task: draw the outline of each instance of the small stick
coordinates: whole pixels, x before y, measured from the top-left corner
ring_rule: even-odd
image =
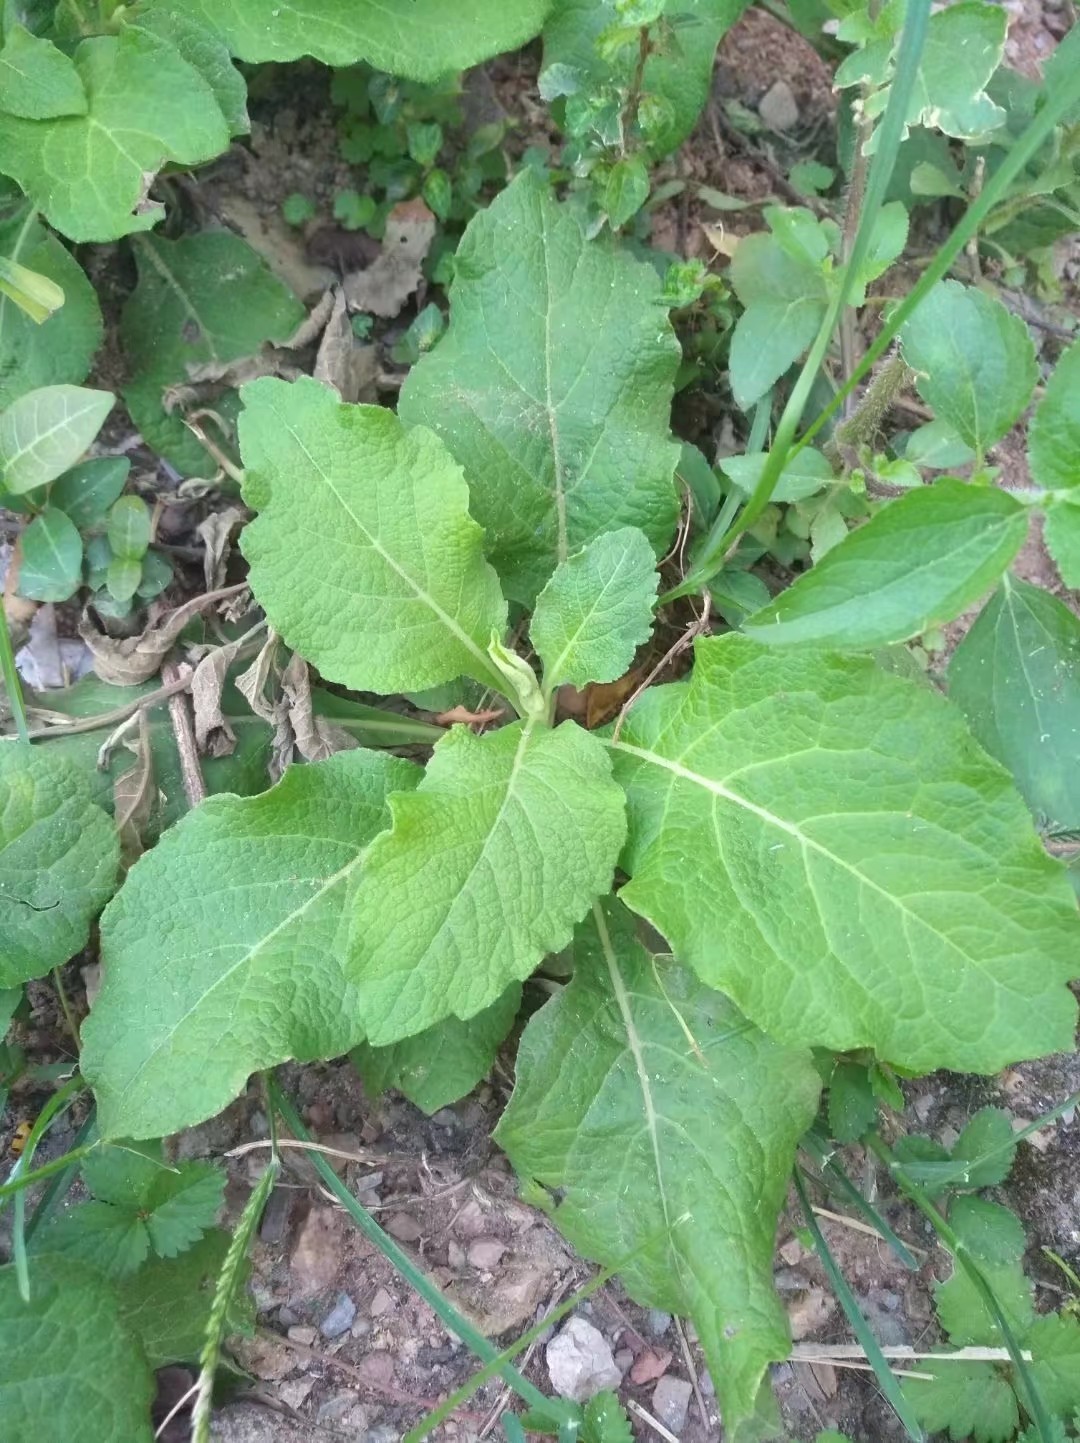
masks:
[[[624,720],[629,711],[644,692],[671,662],[675,660],[708,626],[711,604],[711,594],[705,591],[702,613],[673,644],[626,701],[621,709],[612,733],[611,744],[617,743]]]
[[[189,806],[195,808],[208,797],[207,788],[200,766],[191,710],[185,694],[192,674],[190,670],[183,677],[177,662],[166,662],[162,667],[162,675],[167,686],[184,681],[185,687],[176,686],[167,703],[181,767],[184,790]]]
[[[668,1443],[680,1443],[679,1438],[634,1399],[628,1399],[626,1403],[627,1408],[639,1417],[655,1430]]]
[[[276,1142],[272,1139],[258,1139],[237,1146],[223,1154],[226,1158],[238,1157],[257,1149],[276,1147],[280,1149],[292,1148],[303,1151],[315,1151],[347,1161],[365,1164],[372,1162],[387,1162],[393,1160],[391,1155],[371,1152],[362,1154],[343,1150],[327,1145],[311,1142],[304,1142],[279,1137]]]
[[[813,1211],[815,1215],[883,1241],[880,1232],[871,1225],[837,1212],[825,1208],[814,1206]],[[904,1240],[905,1244],[912,1252],[927,1256],[927,1250],[918,1247]]]
[[[997,1362],[1009,1363],[1011,1359],[1008,1350],[1003,1347],[970,1346],[945,1352],[919,1351],[908,1345],[882,1346],[881,1351],[885,1359],[902,1361]],[[847,1359],[866,1359],[865,1350],[857,1344],[807,1344],[794,1344],[790,1357],[792,1361],[813,1362],[840,1362]],[[1024,1352],[1025,1361],[1031,1361],[1031,1352]]]
[[[676,1316],[673,1320],[685,1366],[689,1375],[702,1424],[707,1429],[709,1418],[704,1398],[700,1386],[697,1369],[692,1355],[688,1339],[681,1319]]]

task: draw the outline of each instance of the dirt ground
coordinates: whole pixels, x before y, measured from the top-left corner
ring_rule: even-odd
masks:
[[[257,1337],[236,1343],[235,1358],[249,1376],[216,1418],[214,1436],[229,1443],[292,1443],[363,1439],[367,1443],[392,1443],[476,1369],[476,1362],[351,1224],[298,1153],[289,1153],[252,1252],[252,1283],[259,1316]],[[483,1332],[505,1346],[591,1277],[542,1213],[519,1202],[508,1164],[489,1139],[512,1084],[510,1052],[472,1096],[429,1119],[395,1093],[373,1101],[348,1061],[293,1069],[285,1077],[303,1115],[351,1190]],[[311,66],[295,101],[255,126],[251,141],[185,187],[185,203],[198,219],[219,219],[244,232],[305,298],[319,294],[340,269],[345,237],[326,221],[333,195],[349,181],[325,107],[325,76]],[[753,10],[729,33],[718,55],[713,97],[696,133],[673,164],[673,174],[749,201],[784,192],[784,175],[794,159],[819,155],[835,106],[827,70],[812,49],[761,10]],[[780,1227],[775,1282],[790,1312],[798,1352],[772,1372],[789,1436],[802,1441],[832,1427],[863,1443],[889,1443],[904,1436],[869,1374],[800,1358],[812,1344],[850,1342],[849,1328],[815,1256],[800,1242],[794,1206]],[[612,1282],[576,1310],[602,1333],[623,1380],[620,1393],[669,1431],[634,1412],[632,1425],[639,1439],[715,1443],[723,1436],[714,1393],[691,1327],[634,1303]],[[930,1289],[948,1265],[918,1215],[893,1196],[871,1161],[852,1151],[851,1173],[921,1260],[918,1272],[907,1272],[880,1241],[836,1220],[821,1219],[828,1242],[882,1343],[927,1346],[937,1342]],[[1069,1114],[1021,1147],[1013,1177],[999,1195],[1023,1217],[1030,1238],[1029,1267],[1047,1307],[1060,1303],[1060,1276],[1039,1251],[1047,1246],[1080,1268],[1080,1124]],[[949,1141],[976,1109],[993,1102],[1028,1122],[1080,1087],[1080,1057],[1070,1056],[1022,1066],[995,1080],[938,1075],[910,1084],[904,1126]],[[485,117],[511,107],[522,123],[515,144],[554,139],[535,88],[536,54],[527,52],[470,78],[469,104]],[[255,1087],[222,1115],[176,1140],[177,1156],[217,1158],[267,1138],[267,1117]],[[1033,75],[1068,23],[1067,0],[1010,1],[1009,61]],[[657,211],[652,239],[664,249],[709,259],[714,249],[704,226],[717,217],[684,194]],[[730,125],[722,102],[734,99],[753,112],[779,79],[787,84],[799,115],[789,132],[748,135]],[[475,1440],[495,1434],[507,1393],[491,1382],[435,1434],[445,1440]],[[42,1059],[55,1060],[62,1025],[50,987],[31,984],[34,1024],[22,1041]],[[237,1216],[267,1154],[257,1146],[229,1158],[229,1212]],[[1076,595],[1064,591],[1038,538],[1033,536],[1017,569],[1079,608]],[[282,199],[297,189],[311,196],[324,214],[306,233],[292,232],[278,220]],[[1010,488],[1025,482],[1022,435],[1008,438],[993,458]],[[96,281],[120,294],[131,279],[118,272],[114,249],[87,259]],[[207,507],[197,501],[169,512],[173,541],[180,550]],[[541,1389],[550,1390],[543,1334],[517,1364]],[[50,1152],[69,1148],[80,1120],[77,1111],[50,1138]],[[175,485],[175,477],[135,451],[156,485]],[[701,435],[717,443],[725,418],[705,412]],[[737,231],[760,223],[755,210],[723,217]],[[423,291],[384,337],[391,342],[423,301]],[[1050,363],[1061,339],[1035,329]],[[378,379],[383,400],[392,398],[393,374]],[[118,358],[107,348],[102,369],[106,381]],[[964,631],[963,621],[949,630],[950,647]],[[68,977],[76,994],[81,983],[74,963]],[[187,1437],[180,1419],[166,1438]]]

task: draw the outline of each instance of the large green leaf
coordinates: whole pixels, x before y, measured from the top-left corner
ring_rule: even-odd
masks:
[[[86,93],[74,62],[50,41],[35,36],[22,25],[14,22],[5,32],[3,45],[0,49],[0,107],[8,114],[34,120],[85,114],[88,108]]]
[[[1063,352],[1047,384],[1043,396],[1035,410],[1028,429],[1028,461],[1033,482],[1048,490],[1070,490],[1080,487],[1080,340]]]
[[[585,213],[557,203],[544,180],[525,170],[469,225],[456,253],[449,332],[412,370],[401,393],[399,412],[406,424],[424,423],[439,434],[468,475],[472,513],[487,532],[486,547],[510,596],[530,604],[557,564],[602,532],[631,524],[643,530],[657,552],[666,547],[676,522],[677,504],[673,478],[680,448],[669,438],[670,405],[680,349],[658,300],[661,284],[655,270],[609,238],[587,239]]]
[[[1080,767],[1076,766],[1080,739],[1080,621],[1066,605],[1043,590],[1007,576],[953,655],[949,669],[949,694],[966,716],[973,732],[985,748],[1011,771],[1017,786],[1042,824],[1059,829],[1080,829]]]
[[[596,906],[576,938],[574,979],[530,1021],[519,1049],[515,1091],[496,1135],[521,1175],[560,1192],[554,1219],[581,1253],[609,1266],[628,1257],[620,1276],[636,1301],[691,1316],[702,1344],[728,1430],[751,1413],[767,1363],[784,1358],[790,1345],[786,1317],[771,1285],[775,1232],[798,1140],[814,1118],[821,1083],[808,1051],[783,1048],[749,1025],[726,999],[667,958],[655,958],[636,940],[634,918],[614,899]]]
[[[495,0],[471,0],[467,7],[447,6],[443,0],[410,0],[405,4],[386,5],[378,0],[286,0],[268,13],[262,0],[153,0],[154,7],[176,10],[218,30],[235,56],[249,62],[293,60],[308,55],[334,66],[348,66],[364,59],[378,69],[429,81],[473,65],[503,51],[514,50],[538,33],[552,0],[515,0],[508,5]]]
[[[1013,426],[1028,404],[1038,375],[1033,341],[1023,320],[1007,310],[1003,303],[985,291],[946,279],[933,288],[901,329],[900,336],[904,358],[918,374],[917,384],[920,395],[966,444],[981,456]]]
[[[914,1069],[995,1072],[1011,1060],[1070,1048],[1077,1007],[1063,983],[1078,972],[1080,918],[1061,867],[1046,856],[1007,774],[976,747],[956,710],[924,686],[886,673],[868,659],[776,652],[736,635],[698,641],[691,681],[650,690],[631,710],[614,749],[617,776],[628,790],[630,833],[622,864],[633,878],[621,895],[667,937],[677,955],[778,1040],[848,1050],[872,1046],[883,1059]]]
[[[868,523],[852,533],[791,586],[744,623],[743,631],[760,641],[783,646],[813,642],[834,647],[872,649],[916,637],[932,625],[950,620],[981,598],[1015,557],[1027,533],[1028,509],[1006,492],[946,478],[933,486],[914,489],[885,507]]]
[[[548,953],[561,949],[595,897],[609,889],[625,830],[624,803],[601,742],[570,721],[553,730],[517,722],[480,738],[458,726],[438,745],[417,790],[390,797],[391,826],[370,847],[356,897],[349,975],[358,990],[366,1037],[375,1046],[387,1045],[431,1027],[451,1014],[465,1020],[492,1004],[513,981],[526,978]]]
[[[176,1131],[217,1112],[235,1096],[251,1072],[292,1057],[307,1060],[341,1054],[364,1036],[357,991],[344,972],[347,922],[367,845],[386,823],[386,794],[413,785],[420,772],[410,762],[356,749],[312,765],[290,768],[277,786],[258,798],[213,797],[170,830],[134,867],[101,924],[103,988],[83,1029],[82,1069],[97,1093],[102,1135],[149,1137]]]
[[[105,241],[154,226],[164,215],[163,205],[147,198],[148,185],[166,160],[190,165],[211,159],[228,147],[229,129],[209,83],[172,45],[145,30],[126,28],[117,36],[97,36],[81,41],[73,57],[88,99],[89,112],[45,121],[24,119],[0,113],[0,152],[3,168],[56,228],[76,241]]]
[[[204,472],[208,456],[177,415],[167,414],[161,400],[165,387],[189,382],[188,366],[210,363],[226,363],[255,353],[263,343],[285,341],[304,317],[303,307],[290,290],[273,274],[262,257],[240,238],[227,231],[206,231],[171,241],[157,235],[142,236],[135,247],[139,281],[123,311],[121,337],[131,376],[123,395],[136,424],[149,444],[186,474]]]
[[[671,109],[666,123],[649,132],[650,148],[657,157],[673,150],[690,134],[708,97],[716,48],[722,37],[747,7],[747,0],[668,0],[659,7],[676,26],[665,43],[648,57],[642,80],[644,94],[661,98]],[[604,32],[626,24],[615,0],[556,0],[543,32],[544,48],[539,88],[546,99],[572,93],[601,94],[606,87],[631,88],[639,49],[634,42],[607,58],[596,43]]]
[[[627,670],[637,648],[650,637],[657,586],[656,561],[646,536],[632,527],[602,533],[580,552],[559,565],[538,598],[530,626],[530,638],[544,665],[544,686],[548,692],[565,682],[581,688],[589,682],[612,682]]]
[[[106,1279],[71,1258],[34,1255],[30,1266],[31,1300],[26,1304],[19,1295],[14,1264],[0,1269],[0,1351],[4,1359],[0,1377],[0,1433],[5,1439],[54,1443],[151,1443],[150,1408],[155,1389],[147,1360],[124,1321],[117,1296]]]
[[[30,318],[0,290],[0,410],[35,388],[60,383],[81,383],[102,340],[102,319],[95,292],[80,266],[61,243],[42,227],[29,207],[0,222],[0,254],[59,284],[64,294],[64,305],[41,324]]]
[[[363,690],[387,693],[424,689],[466,674],[501,689],[501,680],[486,652],[492,634],[505,626],[506,608],[495,573],[482,556],[482,532],[468,512],[469,493],[460,467],[436,437],[422,428],[410,432],[385,408],[343,404],[332,390],[307,377],[292,384],[267,378],[244,386],[240,436],[246,469],[245,498],[260,514],[242,536],[252,588],[275,628],[329,679]]]
[[[450,1016],[432,1028],[380,1049],[361,1042],[351,1055],[370,1096],[376,1097],[391,1087],[396,1089],[429,1115],[466,1095],[490,1071],[498,1049],[513,1027],[521,999],[521,986],[515,982],[492,1004],[466,1021]]]
[[[119,859],[118,841],[110,818],[92,801],[88,783],[73,765],[40,747],[27,748],[10,740],[0,742],[0,987],[9,987],[41,975],[71,958],[86,942],[92,920],[114,890]]]
[[[19,397],[0,414],[0,489],[19,495],[48,484],[77,462],[95,437],[114,403],[114,398],[109,392],[68,385],[52,385],[37,389]]]

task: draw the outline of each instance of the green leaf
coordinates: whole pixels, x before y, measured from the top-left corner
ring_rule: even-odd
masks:
[[[1048,490],[1080,488],[1080,339],[1063,353],[1047,383],[1043,396],[1035,410],[1028,429],[1028,463],[1034,483]]]
[[[1046,514],[1044,522],[1043,539],[1057,567],[1063,583],[1073,589],[1080,588],[1080,506],[1060,504],[1056,506]]]
[[[795,502],[806,499],[818,493],[835,480],[834,470],[824,454],[810,447],[804,447],[794,458],[786,463],[771,496],[773,502]],[[722,458],[718,463],[719,469],[747,496],[752,494],[764,469],[768,452],[754,452],[742,455]]]
[[[751,1027],[727,1000],[667,958],[653,957],[636,938],[634,920],[614,899],[598,905],[578,935],[572,981],[529,1022],[519,1050],[516,1091],[495,1135],[523,1178],[560,1191],[554,1220],[581,1253],[607,1265],[631,1255],[620,1276],[635,1301],[691,1316],[702,1344],[728,1430],[751,1412],[765,1368],[790,1350],[786,1316],[771,1286],[774,1238],[798,1139],[814,1118],[820,1082],[808,1052],[785,1049]]]
[[[116,1286],[122,1320],[139,1343],[152,1368],[172,1363],[197,1362],[205,1340],[217,1278],[223,1267],[231,1239],[229,1233],[214,1228],[180,1257],[151,1260],[134,1274],[119,1281]],[[246,1288],[237,1288],[230,1297],[227,1332],[249,1334],[254,1331],[254,1302]],[[242,1277],[246,1278],[251,1266],[244,1262]]]
[[[1008,1381],[991,1363],[944,1361],[935,1365],[932,1361],[917,1364],[914,1371],[927,1380],[903,1379],[902,1388],[917,1418],[933,1434],[946,1434],[957,1442],[970,1439],[975,1443],[1007,1443],[1014,1437],[1020,1421],[1016,1396]]]
[[[376,1097],[393,1087],[429,1115],[465,1096],[490,1071],[499,1047],[512,1030],[520,1003],[522,987],[515,982],[489,1006],[466,1021],[449,1016],[434,1027],[386,1047],[374,1048],[363,1042],[351,1054],[369,1096]]]
[[[175,1167],[164,1162],[162,1144],[156,1140],[140,1144],[128,1142],[100,1148],[91,1153],[82,1165],[83,1179],[96,1200],[133,1214],[145,1225],[150,1246],[161,1256],[172,1256],[193,1245],[214,1222],[223,1199],[226,1176],[220,1169],[203,1162],[185,1162]]]
[[[164,206],[147,198],[148,184],[167,160],[187,166],[211,159],[227,148],[230,133],[209,83],[170,44],[143,30],[125,27],[117,36],[95,36],[79,43],[73,61],[88,98],[88,113],[44,121],[23,119],[0,113],[0,149],[5,170],[56,228],[75,241],[107,241],[154,226],[164,215]]]
[[[74,766],[49,752],[8,741],[0,744],[0,987],[9,987],[39,976],[68,960],[86,943],[92,920],[114,890],[119,857],[117,838],[110,818],[92,801],[89,784]]]
[[[114,556],[128,560],[140,561],[149,546],[151,534],[151,518],[148,506],[138,495],[130,494],[119,498],[108,513],[107,538]]]
[[[841,1143],[857,1142],[877,1121],[877,1103],[866,1066],[842,1059],[837,1062],[828,1083],[828,1117],[831,1136]]]
[[[1004,1339],[999,1326],[966,1270],[957,1265],[952,1275],[947,1281],[935,1285],[934,1293],[939,1322],[955,1346],[978,1345],[1000,1347],[1004,1345]],[[1014,1332],[1023,1337],[1034,1320],[1033,1283],[1026,1277],[1021,1262],[1013,1261],[1002,1264],[980,1263],[979,1268]]]
[[[657,587],[656,559],[645,534],[631,527],[605,532],[558,567],[538,597],[530,626],[531,641],[544,666],[544,688],[548,694],[567,681],[580,689],[590,682],[613,682],[625,673],[638,647],[650,638]]]
[[[86,114],[88,107],[87,96],[78,72],[72,60],[50,41],[34,35],[21,24],[15,23],[6,29],[0,53],[0,94],[3,111],[9,115],[34,120]]]
[[[669,122],[648,135],[650,152],[657,158],[673,150],[690,134],[708,97],[717,44],[746,8],[746,0],[666,0],[663,9],[677,26],[669,42],[648,56],[642,80],[643,94],[660,98],[670,104]],[[576,91],[597,96],[612,87],[626,90],[630,87],[639,55],[636,43],[605,55],[596,44],[603,34],[621,21],[617,0],[554,0],[544,31],[543,64],[540,77],[541,95],[547,100]]]
[[[251,586],[277,631],[328,678],[360,690],[388,693],[423,689],[466,674],[501,690],[501,680],[486,653],[491,636],[505,627],[506,609],[496,574],[483,558],[481,530],[469,514],[469,494],[462,472],[438,438],[421,428],[408,432],[386,408],[342,404],[334,391],[308,378],[289,384],[269,377],[244,386],[240,436],[246,469],[245,500],[260,513],[242,535]]]
[[[132,378],[124,389],[124,398],[137,426],[151,446],[187,474],[204,474],[208,456],[177,415],[167,415],[162,402],[164,388],[189,382],[189,366],[226,363],[256,353],[264,342],[283,343],[304,318],[304,309],[294,295],[245,241],[227,231],[207,231],[171,241],[157,235],[142,237],[135,248],[139,282],[123,311],[120,336]]]
[[[604,531],[632,524],[644,531],[657,554],[667,547],[677,518],[677,499],[673,479],[680,448],[668,438],[673,385],[680,354],[669,320],[656,304],[662,285],[653,267],[630,256],[611,236],[588,240],[582,214],[556,202],[544,180],[525,170],[471,221],[456,251],[449,330],[437,346],[412,369],[401,392],[399,412],[406,425],[427,424],[441,436],[469,478],[471,512],[487,533],[486,547],[510,597],[530,604],[557,564]]]
[[[956,616],[986,593],[1018,553],[1027,533],[1028,510],[1007,492],[944,478],[933,486],[914,489],[881,509],[867,524],[850,533],[812,568],[744,624],[745,633],[774,647],[813,643],[841,648],[871,649],[904,641]]]
[[[965,1126],[951,1151],[953,1161],[972,1162],[962,1182],[963,1186],[973,1188],[989,1187],[1004,1182],[1011,1169],[1017,1147],[1010,1114],[1002,1109],[987,1107],[979,1110]],[[983,1154],[993,1154],[984,1159]]]
[[[1007,576],[953,654],[948,673],[950,698],[961,708],[980,743],[1009,769],[1029,806],[1043,824],[1060,829],[1080,828],[1080,776],[1076,764],[1077,737],[1080,733],[1080,622],[1071,610],[1050,593]]]
[[[1024,1341],[1025,1347],[1030,1349],[1032,1354],[1031,1368],[1035,1382],[1052,1413],[1063,1416],[1070,1415],[1080,1408],[1080,1323],[1075,1316],[1063,1313],[1037,1318]]]
[[[625,831],[623,799],[600,741],[569,721],[554,730],[517,723],[480,737],[457,726],[438,744],[416,791],[390,797],[391,829],[372,843],[357,893],[349,973],[358,990],[367,1040],[380,1047],[422,1031],[451,1015],[466,1019],[492,1004],[512,981],[526,978],[548,953],[562,949],[594,898],[609,888]]]
[[[79,588],[83,554],[83,543],[77,528],[62,510],[50,504],[31,524],[22,536],[22,560],[19,572],[18,592],[22,596],[45,602],[60,602],[69,599]]]
[[[242,135],[250,129],[247,108],[247,87],[244,77],[234,66],[227,46],[211,26],[185,15],[177,4],[156,3],[152,6],[144,5],[125,22],[169,42],[189,65],[198,72],[210,88],[232,135]]]
[[[612,228],[617,230],[631,220],[648,199],[650,187],[649,174],[644,159],[638,154],[616,162],[608,175],[603,194],[603,204]]]
[[[79,460],[99,431],[115,400],[112,393],[67,385],[41,387],[18,398],[0,414],[0,482],[10,493],[23,494],[55,479]]]
[[[149,1256],[150,1244],[147,1229],[133,1212],[120,1209],[106,1203],[91,1201],[73,1208],[43,1229],[34,1245],[47,1253],[79,1261],[114,1281],[137,1270]]]
[[[0,1381],[0,1413],[5,1437],[44,1443],[102,1443],[102,1439],[126,1443],[153,1443],[149,1409],[155,1392],[148,1362],[124,1320],[117,1296],[105,1278],[72,1259],[35,1254],[31,1260],[31,1300],[26,1304],[19,1295],[14,1264],[0,1269],[0,1349],[5,1363]],[[62,1390],[56,1387],[58,1370],[63,1376]]]
[[[1022,1257],[1026,1246],[1024,1230],[1017,1216],[1006,1207],[982,1198],[971,1196],[958,1196],[952,1203],[949,1210],[949,1224],[979,1263],[1001,1265],[1019,1261]]]
[[[126,456],[107,456],[89,459],[64,472],[52,485],[49,494],[50,503],[64,511],[75,525],[83,532],[101,529],[105,526],[110,507],[122,492],[132,465]]]
[[[936,415],[981,456],[1005,435],[1026,408],[1039,375],[1032,340],[1024,321],[987,292],[946,279],[933,288],[901,329],[900,337],[904,358],[917,373],[918,391]],[[963,3],[945,14],[969,8]]]
[[[29,316],[0,289],[0,410],[35,388],[60,383],[81,383],[102,340],[102,319],[95,292],[80,266],[61,243],[39,224],[32,208],[25,207],[0,222],[0,255],[59,285],[63,294],[63,305],[40,324]]]
[[[977,750],[955,709],[924,686],[884,672],[868,659],[771,651],[735,634],[697,641],[691,682],[652,688],[631,709],[614,748],[617,777],[627,789],[631,835],[621,863],[632,879],[621,896],[665,935],[678,956],[777,1040],[847,1051],[872,1046],[883,1060],[914,1070],[996,1071],[1010,1061],[1070,1047],[1076,1009],[1062,983],[1075,973],[1079,922],[1065,874],[1044,853],[1021,801],[1001,768]]]
[[[411,786],[420,773],[410,762],[355,749],[313,765],[289,768],[279,785],[257,798],[214,797],[192,812],[136,863],[100,927],[105,983],[83,1030],[82,1068],[97,1093],[102,1136],[152,1137],[177,1130],[216,1113],[238,1093],[251,1072],[293,1057],[308,1060],[342,1054],[364,1035],[356,990],[345,974],[345,933],[362,861],[368,844],[386,823],[386,793]],[[154,976],[167,976],[169,987],[147,985]]]
[[[828,297],[824,268],[828,246],[824,233],[808,211],[785,212],[775,207],[767,207],[764,213],[774,233],[758,233],[743,238],[735,250],[729,272],[731,284],[744,308],[735,326],[730,349],[730,380],[736,404],[745,411],[761,398],[811,344],[824,318]],[[784,244],[787,238],[781,227],[795,228],[803,244]]]
[[[276,6],[272,25],[268,24],[262,0],[154,0],[155,8],[163,4],[218,30],[235,56],[249,62],[293,60],[308,55],[338,68],[364,60],[377,69],[431,82],[502,52],[516,49],[539,32],[551,0],[516,0],[509,6],[494,0],[474,0],[467,9],[447,9],[443,0],[410,0],[406,7],[384,5],[377,0],[289,0]]]

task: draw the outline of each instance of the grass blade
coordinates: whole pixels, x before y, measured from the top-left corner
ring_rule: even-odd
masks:
[[[819,1257],[856,1337],[874,1371],[883,1394],[900,1420],[913,1443],[925,1443],[925,1434],[911,1412],[910,1407],[846,1280],[833,1257],[812,1209],[800,1169],[796,1166],[793,1177],[806,1223]]]
[[[805,1136],[801,1145],[814,1159],[822,1171],[825,1185],[836,1192],[850,1205],[876,1230],[906,1268],[912,1271],[918,1271],[919,1263],[909,1249],[875,1208],[856,1188],[830,1151],[813,1132]]]

